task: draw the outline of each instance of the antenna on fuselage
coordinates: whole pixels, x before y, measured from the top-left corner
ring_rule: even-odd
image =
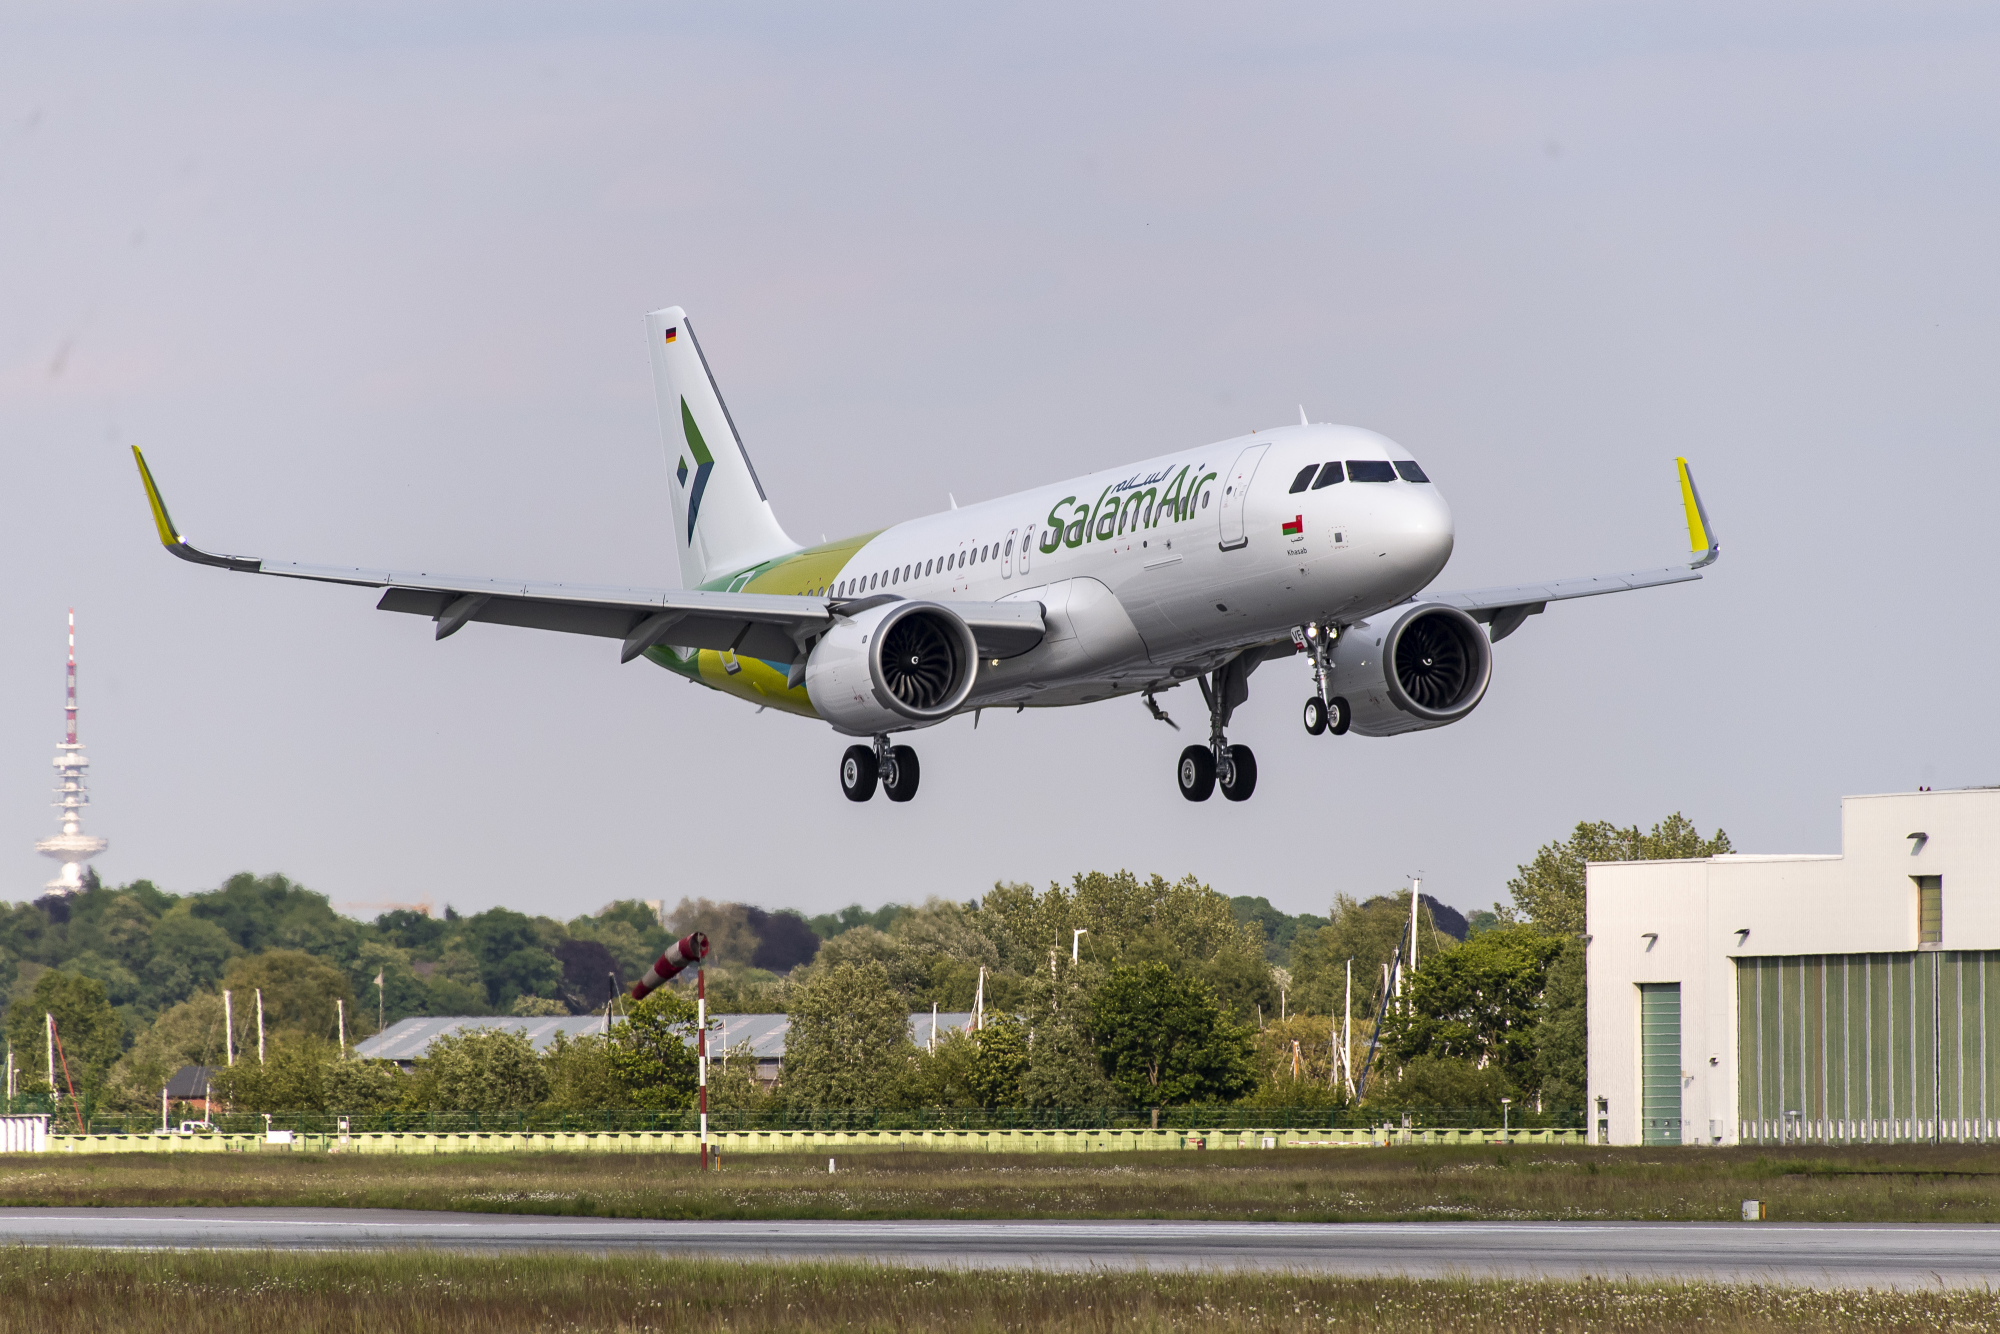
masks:
[[[1306,426],[1310,424],[1305,410],[1302,404],[1299,407],[1299,425]]]

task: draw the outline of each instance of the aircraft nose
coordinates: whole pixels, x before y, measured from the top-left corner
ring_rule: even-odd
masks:
[[[1455,538],[1453,519],[1448,505],[1433,484],[1404,484],[1399,506],[1402,547],[1410,574],[1426,583],[1442,571],[1453,550]]]

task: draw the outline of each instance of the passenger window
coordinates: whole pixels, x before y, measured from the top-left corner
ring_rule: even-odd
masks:
[[[1005,544],[1004,554],[1011,557],[1013,545],[1013,539],[1011,538]]]
[[[1397,479],[1394,466],[1386,460],[1348,460],[1346,465],[1349,478],[1354,482],[1392,482]]]
[[[1428,483],[1430,480],[1417,463],[1413,460],[1397,460],[1394,464],[1396,471],[1405,481],[1415,483]]]
[[[1309,465],[1298,473],[1289,489],[1290,493],[1299,493],[1305,491],[1312,480],[1314,475],[1319,469],[1319,465]]]
[[[1319,475],[1312,485],[1313,489],[1319,489],[1344,481],[1342,466],[1339,461],[1332,461],[1325,464],[1319,471]]]

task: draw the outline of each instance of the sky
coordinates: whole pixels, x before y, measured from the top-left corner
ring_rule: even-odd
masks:
[[[1982,4],[922,4],[62,3],[8,5],[0,37],[0,894],[27,900],[46,880],[66,609],[75,606],[101,876],[193,893],[240,871],[283,872],[343,905],[421,901],[575,916],[615,899],[703,896],[818,912],[1121,868],[1200,880],[1301,913],[1409,883],[1467,910],[1502,900],[1512,868],[1583,819],[1649,824],[1676,810],[1752,852],[1836,852],[1842,794],[1998,783],[1993,555],[2000,14]],[[1260,759],[1251,802],[1184,803],[1171,771],[1186,740],[1135,700],[954,721],[917,735],[924,789],[911,805],[843,800],[832,730],[694,687],[600,640],[476,625],[439,644],[424,620],[373,611],[375,594],[191,567],[158,548],[127,448],[144,447],[184,533],[211,551],[654,587],[678,582],[642,314],[685,305],[783,524],[809,542],[1310,416],[1377,429],[1409,447],[1454,508],[1458,543],[1441,588],[1656,567],[1686,551],[1672,459],[1690,458],[1723,549],[1705,581],[1552,607],[1499,646],[1487,700],[1462,724],[1394,739],[1305,735],[1303,661],[1262,666],[1231,733]],[[1161,698],[1185,728],[1201,714],[1185,689]]]

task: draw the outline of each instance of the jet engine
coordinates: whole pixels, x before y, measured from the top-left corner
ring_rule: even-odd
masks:
[[[805,677],[807,693],[818,715],[842,733],[864,736],[931,725],[952,716],[972,691],[978,663],[978,647],[972,631],[963,619],[943,605],[919,601],[898,601],[841,619],[819,641],[807,659]]]
[[[1448,605],[1419,603],[1346,628],[1335,642],[1329,695],[1345,697],[1350,709],[1352,730],[1365,736],[1384,736],[1438,727],[1463,719],[1481,702],[1491,676],[1491,647],[1485,629],[1464,612]]]

